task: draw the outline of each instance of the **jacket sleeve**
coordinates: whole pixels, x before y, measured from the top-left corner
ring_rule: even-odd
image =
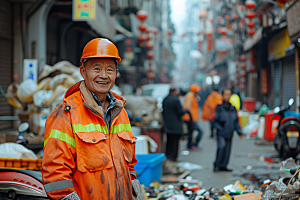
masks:
[[[236,108],[234,106],[235,114],[236,112],[236,117],[234,123],[234,127],[238,134],[241,135],[242,135],[242,130],[239,123],[239,118],[238,117]]]
[[[45,127],[44,146],[44,154],[42,166],[42,174],[44,186],[48,196],[51,199],[61,199],[67,196],[75,191],[75,190],[72,178],[73,173],[76,167],[75,160],[76,154],[75,147],[75,141],[72,129],[71,120],[71,116],[70,111],[65,111],[65,104],[63,103],[56,108],[48,117]]]
[[[221,109],[219,104],[216,109],[216,114],[214,119],[212,123],[213,127],[217,128],[218,130],[222,130],[223,128],[223,127],[220,122],[220,119]]]
[[[183,111],[181,104],[179,100],[180,99],[177,99],[176,104],[176,109],[178,113],[178,116],[181,117],[187,112]]]

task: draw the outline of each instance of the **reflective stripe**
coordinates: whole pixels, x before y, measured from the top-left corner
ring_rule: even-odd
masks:
[[[48,140],[48,139],[53,138],[60,140],[66,143],[71,145],[72,147],[76,148],[75,141],[75,139],[70,136],[66,133],[53,129],[52,129],[49,136],[44,142],[44,146],[45,146]]]
[[[116,133],[125,131],[128,132],[132,132],[131,127],[131,125],[129,124],[118,124],[120,125],[116,125],[112,126],[111,134],[112,133]]]
[[[136,177],[137,179],[137,172],[135,171],[130,171],[130,175],[132,175]]]
[[[88,133],[94,131],[103,132],[101,133],[108,134],[108,130],[106,126],[102,126],[99,124],[94,124],[93,123],[86,125],[78,124],[74,124],[72,125],[73,131],[73,133],[83,132],[84,133]]]
[[[74,188],[74,186],[73,181],[69,180],[61,180],[63,181],[52,182],[54,183],[45,184],[44,186],[46,193],[62,189],[70,188]]]

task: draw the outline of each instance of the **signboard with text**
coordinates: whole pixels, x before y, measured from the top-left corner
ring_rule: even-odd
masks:
[[[37,83],[38,73],[38,63],[37,59],[24,59],[23,68],[23,81],[28,80],[28,79],[32,80],[36,83]]]
[[[95,0],[73,0],[73,21],[80,21],[95,20],[96,18],[96,11],[97,1]]]

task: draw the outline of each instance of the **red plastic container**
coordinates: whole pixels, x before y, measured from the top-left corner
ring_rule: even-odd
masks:
[[[280,117],[279,115],[275,115],[272,111],[269,111],[269,112],[265,114],[265,132],[264,136],[266,140],[274,140],[275,136],[276,136],[278,124],[280,119]]]
[[[244,97],[242,101],[243,101],[243,109],[249,111],[249,112],[253,112],[255,108],[256,99],[248,97]]]

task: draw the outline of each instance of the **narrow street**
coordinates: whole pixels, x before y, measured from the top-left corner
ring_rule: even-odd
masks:
[[[197,164],[201,165],[204,169],[192,171],[191,175],[193,178],[203,182],[203,187],[207,188],[214,187],[221,188],[227,185],[232,183],[237,180],[239,180],[244,184],[252,184],[252,182],[246,180],[238,176],[241,171],[245,170],[247,166],[258,167],[264,166],[268,167],[273,166],[277,167],[277,164],[271,164],[264,162],[260,161],[257,159],[249,157],[249,154],[258,155],[256,156],[272,154],[271,155],[277,154],[276,153],[273,145],[255,145],[255,141],[251,139],[245,139],[247,138],[240,139],[236,133],[234,136],[232,147],[231,156],[228,168],[235,170],[232,173],[224,172],[213,173],[213,163],[215,158],[216,152],[216,139],[210,137],[209,123],[201,121],[200,124],[203,131],[203,135],[202,140],[197,150],[191,151],[189,155],[182,155],[181,153],[186,147],[186,141],[181,141],[179,153],[180,154],[179,159],[180,162],[188,162]]]

